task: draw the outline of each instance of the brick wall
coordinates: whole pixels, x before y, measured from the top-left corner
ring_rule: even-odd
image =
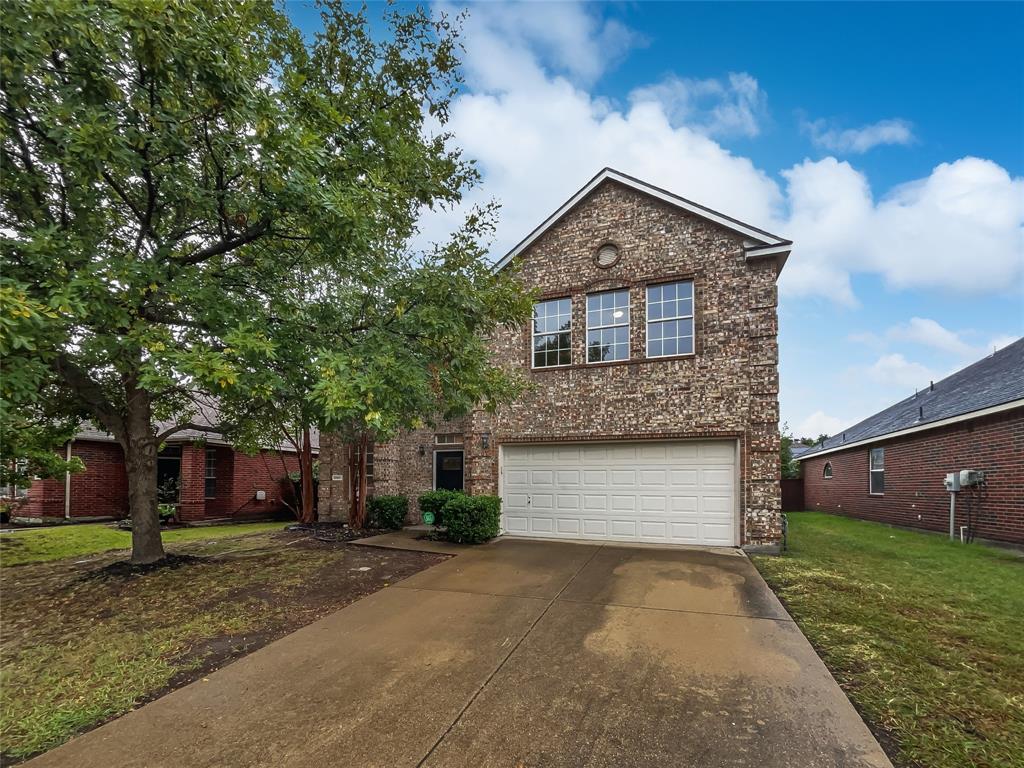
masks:
[[[262,452],[253,456],[238,453],[226,446],[216,447],[216,496],[205,499],[205,447],[200,444],[183,443],[182,448],[179,517],[186,522],[223,518],[264,518],[287,510],[282,500],[287,490],[285,482],[288,472],[298,471],[298,457],[293,453]],[[82,440],[73,442],[72,453],[83,460],[86,470],[71,476],[71,496],[70,515],[72,519],[121,518],[128,516],[127,478],[121,447],[115,442]],[[63,478],[34,481],[30,488],[26,501],[12,512],[15,516],[50,521],[63,520],[65,513],[65,483]],[[263,502],[256,499],[256,490],[266,491],[266,498]]]
[[[776,286],[777,268],[773,260],[746,262],[742,236],[622,185],[606,181],[519,256],[514,265],[523,284],[545,298],[570,297],[572,304],[572,365],[560,369],[531,370],[531,335],[528,323],[516,331],[501,331],[490,341],[494,359],[509,370],[526,376],[529,386],[523,397],[492,415],[476,411],[461,424],[465,442],[467,490],[476,493],[498,492],[498,446],[504,442],[723,437],[740,440],[741,541],[752,544],[777,542],[781,535],[780,519]],[[646,284],[675,279],[693,279],[695,294],[695,355],[646,360]],[[631,306],[630,361],[587,365],[585,356],[586,294],[613,288],[628,288]],[[390,487],[413,496],[431,486],[433,430],[402,436],[391,448],[402,478]],[[321,502],[343,504],[341,487],[326,489],[322,480],[330,476],[336,455],[322,449]],[[601,269],[595,262],[596,251],[609,241],[618,247],[620,256],[613,266]],[[422,443],[428,447],[425,458],[413,450]]]
[[[72,454],[82,459],[86,467],[85,471],[72,474],[70,515],[72,519],[113,518],[125,517],[128,512],[128,490],[122,450],[116,442],[77,441],[72,444]],[[65,479],[59,478],[34,481],[29,489],[27,501],[14,512],[16,516],[50,520],[65,519]]]
[[[828,511],[891,524],[947,532],[949,523],[949,495],[941,483],[946,473],[962,469],[985,470],[987,480],[975,530],[981,538],[1024,544],[1024,408],[1008,412],[831,454],[802,461],[807,509]],[[885,447],[885,494],[877,497],[868,493],[868,452],[870,447]],[[957,495],[957,536],[961,525],[966,524],[967,504],[972,492],[962,492]],[[824,479],[823,472],[826,461],[832,464],[832,479]]]

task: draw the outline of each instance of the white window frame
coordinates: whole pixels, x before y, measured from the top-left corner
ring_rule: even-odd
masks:
[[[564,296],[534,302],[534,313],[530,320],[531,326],[531,343],[529,352],[531,369],[542,370],[572,366],[573,331],[572,312],[572,298]],[[552,365],[536,365],[536,337],[541,336],[551,336],[567,332],[569,336],[569,362]],[[565,331],[552,331],[536,332],[536,310],[539,305],[562,301],[567,301],[569,305],[569,328]]]
[[[463,436],[458,433],[439,433],[435,435],[434,441],[436,446],[461,446],[463,443]]]
[[[869,448],[869,495],[878,496],[883,496],[885,492],[885,464],[884,447]],[[873,490],[874,485],[873,480],[876,473],[880,474],[882,479],[882,491],[877,491]],[[881,466],[876,468],[874,460],[877,453],[881,460]]]
[[[586,342],[585,347],[586,363],[594,365],[629,361],[631,357],[630,323],[631,317],[631,297],[629,288],[620,288],[588,294],[586,296]],[[605,360],[590,360],[590,335],[592,331],[608,330],[622,327],[626,328],[626,356],[622,358],[616,358]],[[597,325],[591,326],[590,321],[591,310],[590,305],[590,299],[616,294],[625,294],[626,298],[625,311],[625,318],[623,322],[613,322],[609,325]],[[604,311],[598,308],[598,312]]]
[[[646,286],[645,295],[645,312],[646,316],[645,339],[645,349],[646,357],[653,359],[669,357],[675,357],[694,356],[696,349],[696,332],[694,315],[696,302],[696,295],[694,281],[690,279],[679,280],[655,283]],[[650,354],[651,340],[651,335],[650,331],[652,324],[656,324],[689,319],[691,323],[691,351],[656,355]],[[679,285],[681,284],[689,284],[691,297],[691,311],[689,315],[665,316],[655,320],[650,319],[650,293],[653,288],[660,288],[671,285]]]
[[[822,475],[823,479],[827,480],[831,480],[833,477],[833,469],[831,461],[826,461],[825,466],[824,464]]]
[[[215,448],[206,448],[204,456],[204,499],[209,499],[216,498],[216,479],[217,481],[216,468],[217,460]],[[207,484],[209,480],[214,480],[214,492],[211,496],[206,494]]]

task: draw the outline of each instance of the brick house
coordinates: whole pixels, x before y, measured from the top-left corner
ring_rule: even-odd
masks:
[[[909,527],[948,532],[950,525],[950,494],[942,483],[947,473],[967,469],[985,472],[984,484],[964,488],[956,494],[954,532],[958,538],[960,526],[969,526],[978,538],[1024,544],[1024,338],[1012,344],[843,431],[796,457],[803,470],[806,507]]]
[[[521,398],[493,415],[479,410],[462,419],[411,432],[376,447],[374,492],[409,495],[416,521],[415,497],[427,489],[446,487],[502,496],[502,528],[505,535],[751,547],[776,545],[782,532],[780,523],[776,281],[792,243],[616,171],[604,169],[504,257],[495,269],[513,268],[524,285],[538,294],[532,324],[491,339],[492,356],[507,368],[522,371],[530,385]],[[348,449],[333,436],[321,437],[320,519],[345,519],[352,491]]]
[[[287,512],[283,499],[289,491],[288,472],[298,471],[298,456],[292,451],[264,450],[252,456],[238,452],[214,434],[187,429],[170,437],[158,457],[158,485],[161,502],[176,504],[178,521],[194,522],[264,519]],[[11,518],[19,523],[82,522],[125,518],[128,514],[128,485],[122,448],[110,434],[86,426],[62,451],[82,459],[87,469],[61,478],[35,480],[28,489],[7,488],[4,495],[11,505]]]

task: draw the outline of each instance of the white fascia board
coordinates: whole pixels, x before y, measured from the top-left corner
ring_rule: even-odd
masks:
[[[744,249],[748,258],[758,258],[788,254],[791,250],[792,246],[791,242],[778,245],[745,245]]]
[[[598,186],[606,180],[613,180],[678,208],[685,210],[740,234],[755,241],[754,246],[760,245],[769,247],[783,246],[786,252],[791,246],[790,242],[659,188],[610,168],[605,168],[494,265],[494,270],[499,271],[525,250]],[[745,246],[745,252],[751,250]],[[775,254],[760,254],[766,256]]]
[[[1016,400],[940,420],[855,441],[821,451],[794,457],[794,461],[801,461],[808,460],[833,453],[929,430],[976,419],[1010,410],[1024,406],[1024,398]]]

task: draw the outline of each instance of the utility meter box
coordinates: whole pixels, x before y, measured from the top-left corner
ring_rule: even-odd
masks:
[[[981,483],[984,478],[984,473],[979,471],[971,470],[961,470],[959,474],[959,482],[961,487],[975,485]]]
[[[960,479],[960,473],[956,472],[946,474],[944,484],[946,490],[950,492],[958,492],[961,486]]]

